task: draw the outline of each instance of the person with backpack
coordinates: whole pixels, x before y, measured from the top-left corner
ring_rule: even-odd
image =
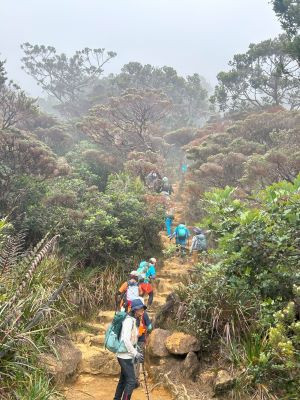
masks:
[[[193,230],[195,234],[192,239],[192,241],[190,249],[190,254],[192,254],[193,259],[193,263],[195,266],[198,262],[198,257],[199,253],[200,253],[207,250],[207,244],[206,237],[202,229],[195,227]]]
[[[161,193],[166,195],[168,196],[172,194],[173,193],[173,189],[171,184],[169,183],[169,179],[167,177],[163,177],[162,180],[161,189]]]
[[[185,247],[188,239],[190,235],[190,233],[188,229],[184,223],[180,223],[175,229],[174,233],[171,235],[170,240],[174,237],[175,237],[177,249],[177,251],[181,251],[184,255],[185,251]]]
[[[147,306],[149,307],[152,305],[154,297],[153,285],[151,283],[156,277],[156,271],[155,266],[157,262],[158,261],[154,258],[150,258],[149,262],[144,261],[140,263],[140,265],[139,270],[143,264],[145,266],[144,267],[143,271],[140,276],[140,288],[143,294],[143,297],[146,293],[148,295],[148,299]]]
[[[151,321],[149,316],[146,310],[144,310],[143,314],[137,319],[138,335],[138,342],[137,349],[144,355],[146,340],[147,334],[151,333],[152,329],[153,329]],[[139,386],[140,366],[140,362],[137,362],[136,365],[135,369],[136,373],[136,378],[137,386]],[[143,303],[144,303],[144,299],[140,298]]]
[[[127,314],[123,320],[120,335],[119,333],[118,343],[119,347],[116,353],[118,362],[121,368],[120,378],[116,390],[115,395],[113,400],[130,400],[133,392],[136,387],[136,378],[134,364],[138,362],[143,364],[144,360],[144,356],[142,352],[138,351],[137,345],[138,343],[138,331],[137,322],[142,316],[147,307],[143,303],[140,298],[132,300],[131,307],[131,311]]]
[[[116,294],[115,299],[116,306],[116,310],[120,309],[120,310],[124,309],[126,311],[131,308],[131,304],[133,300],[139,298],[142,294],[143,296],[143,291],[140,287],[139,282],[139,275],[137,271],[131,271],[128,281],[123,283]]]

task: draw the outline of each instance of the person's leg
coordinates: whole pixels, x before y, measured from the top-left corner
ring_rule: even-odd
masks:
[[[136,383],[136,387],[139,387],[140,385],[139,380],[140,382],[140,375],[141,363],[138,361],[135,365],[135,371]],[[145,356],[144,352],[145,348],[145,342],[143,341],[138,341],[138,351],[144,355]]]
[[[166,218],[166,229],[168,236],[171,236],[172,233],[171,228],[171,223],[172,223],[170,218]]]
[[[154,296],[154,292],[153,291],[149,293],[148,301],[147,306],[150,307],[152,305]]]
[[[120,359],[121,363],[122,363],[123,371],[125,378],[125,386],[122,400],[130,400],[133,392],[136,386],[136,377],[134,368],[134,364],[132,359]]]
[[[124,371],[122,367],[122,359],[119,359],[118,357],[118,361],[121,367],[121,371],[119,381],[116,390],[115,395],[113,400],[121,400],[123,395],[124,390],[126,382],[125,377]]]

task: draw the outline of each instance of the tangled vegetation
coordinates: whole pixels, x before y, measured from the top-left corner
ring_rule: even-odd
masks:
[[[299,264],[300,212],[300,175],[292,182],[282,182],[271,185],[253,197],[255,204],[237,199],[233,188],[217,189],[205,194],[204,200],[206,215],[201,224],[208,227],[212,232],[217,247],[210,252],[211,264],[202,263],[185,292],[180,292],[186,305],[186,316],[183,324],[186,329],[196,333],[205,347],[218,346],[225,362],[235,368],[237,377],[236,390],[241,390],[241,394],[247,392],[251,394],[264,388],[266,398],[296,399],[298,395],[300,350],[299,323],[300,300],[299,296],[300,280]]]

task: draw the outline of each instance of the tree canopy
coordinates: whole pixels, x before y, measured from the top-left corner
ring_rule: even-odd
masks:
[[[53,46],[33,45],[29,43],[24,43],[21,47],[25,55],[22,59],[24,71],[34,78],[44,91],[55,97],[59,104],[59,109],[63,115],[72,116],[79,116],[84,108],[84,94],[86,89],[102,74],[104,65],[114,57],[116,53],[110,51],[106,53],[104,48],[93,49],[87,48],[75,52],[75,54],[69,57],[63,53],[59,55]]]
[[[245,110],[249,109],[258,110],[267,106],[280,105],[293,109],[300,109],[300,91],[299,86],[300,68],[290,55],[286,53],[285,47],[286,41],[286,36],[282,35],[277,38],[267,40],[257,44],[251,44],[248,51],[243,54],[236,54],[229,63],[231,69],[227,72],[220,72],[217,77],[218,83],[211,101],[218,106],[221,111],[230,111]]]

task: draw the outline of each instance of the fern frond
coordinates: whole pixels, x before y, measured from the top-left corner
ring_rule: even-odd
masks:
[[[22,232],[12,236],[8,236],[6,239],[0,252],[0,276],[5,275],[7,271],[15,267],[22,253],[24,245],[25,238],[25,234]]]

